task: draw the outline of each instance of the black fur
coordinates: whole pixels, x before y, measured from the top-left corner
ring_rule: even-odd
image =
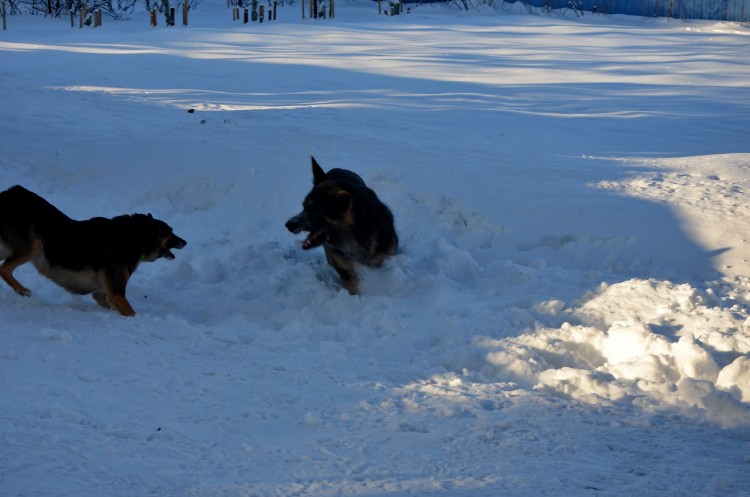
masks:
[[[293,233],[308,232],[308,237],[302,242],[303,250],[323,245],[328,261],[340,275],[344,285],[351,294],[358,294],[358,277],[354,263],[377,267],[387,258],[395,254],[398,247],[398,239],[394,226],[394,218],[388,207],[380,201],[374,191],[367,187],[362,178],[352,171],[338,168],[325,172],[312,157],[313,188],[303,201],[303,211],[287,221],[286,228]]]
[[[13,277],[14,268],[31,261],[39,272],[72,293],[81,294],[92,293],[95,300],[104,307],[114,308],[124,315],[136,314],[125,297],[126,283],[141,261],[153,261],[159,258],[173,259],[174,255],[170,250],[184,248],[186,241],[175,235],[167,224],[148,215],[140,214],[124,215],[110,219],[98,217],[82,221],[73,220],[41,197],[18,185],[0,193],[0,259],[5,259],[0,266],[0,277],[19,294],[28,296],[32,293]]]

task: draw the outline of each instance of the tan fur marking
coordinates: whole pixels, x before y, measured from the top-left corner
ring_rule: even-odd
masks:
[[[338,189],[335,194],[335,196],[344,199],[344,198],[348,199],[348,205],[346,210],[343,216],[342,222],[347,225],[354,225],[353,199],[350,193],[343,189]]]

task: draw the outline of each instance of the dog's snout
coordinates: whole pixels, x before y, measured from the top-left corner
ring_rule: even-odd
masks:
[[[171,237],[169,245],[172,247],[170,248],[180,249],[184,248],[187,244],[187,241],[173,234]]]
[[[290,232],[295,233],[299,233],[302,229],[302,224],[300,221],[299,216],[295,216],[290,219],[286,222],[285,226]]]

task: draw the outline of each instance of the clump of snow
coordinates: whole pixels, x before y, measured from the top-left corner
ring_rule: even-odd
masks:
[[[730,393],[739,401],[745,403],[750,403],[750,359],[746,356],[739,356],[731,363],[725,367],[719,372],[716,382],[717,387]]]

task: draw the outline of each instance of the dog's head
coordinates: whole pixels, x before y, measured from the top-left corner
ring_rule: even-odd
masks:
[[[352,193],[348,191],[346,183],[338,180],[325,172],[312,157],[313,183],[313,188],[303,201],[303,210],[298,214],[287,221],[285,227],[294,234],[305,232],[310,233],[302,244],[303,249],[310,249],[319,246],[335,237],[343,229],[353,224]]]
[[[174,234],[172,228],[166,223],[153,217],[152,215],[134,214],[133,219],[138,225],[138,235],[141,240],[142,248],[141,260],[151,262],[161,258],[172,259],[176,258],[171,249],[181,249],[186,246],[187,242],[185,240]]]

